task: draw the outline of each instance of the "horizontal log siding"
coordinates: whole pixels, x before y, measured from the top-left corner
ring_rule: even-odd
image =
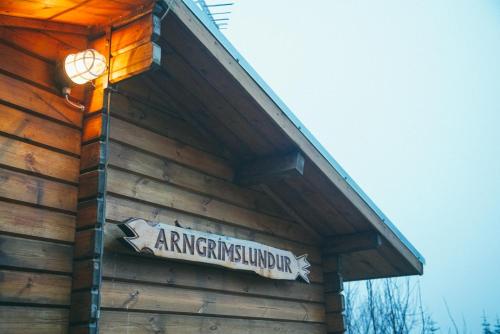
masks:
[[[208,150],[190,139],[202,136],[195,127],[185,129],[184,137],[190,140],[181,141],[179,133],[145,124],[148,118],[148,108],[135,103],[134,109],[141,109],[141,120],[129,117],[123,109],[115,110],[112,96],[110,111],[110,138],[107,180],[105,244],[100,328],[102,333],[117,333],[127,331],[131,333],[171,332],[180,333],[206,332],[223,333],[273,333],[277,331],[285,333],[325,333],[324,289],[322,283],[321,256],[314,237],[309,235],[301,226],[294,222],[262,192],[240,187],[232,182],[233,170],[231,161],[215,150]],[[132,217],[139,217],[168,224],[179,224],[184,227],[251,240],[293,251],[297,255],[308,253],[312,263],[311,284],[298,281],[282,281],[266,279],[253,274],[197,264],[176,262],[133,253],[116,240],[123,235],[115,224]],[[157,118],[161,105],[150,111]],[[119,103],[118,107],[127,108],[127,104]]]
[[[86,45],[86,40],[69,34],[45,33],[17,28],[0,27],[0,131],[0,333],[66,333],[68,328],[68,312],[70,300],[73,248],[77,203],[82,114],[66,103],[54,81],[55,63],[61,50],[71,51]],[[75,89],[74,96],[79,99],[83,94],[82,89]]]

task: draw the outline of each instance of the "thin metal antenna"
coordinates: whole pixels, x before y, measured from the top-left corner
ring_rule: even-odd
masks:
[[[198,0],[194,2],[202,9],[202,10],[219,30],[227,29],[227,21],[229,21],[229,17],[224,17],[224,15],[228,15],[232,13],[231,11],[216,12],[212,13],[210,9],[213,8],[225,8],[231,6],[235,4],[234,2],[214,3],[207,4],[205,0]]]
[[[207,4],[204,6],[211,7],[215,7],[230,6],[235,4],[233,3],[224,3],[220,4],[213,4],[207,5]],[[205,0],[201,0],[203,1]]]
[[[211,13],[211,16],[218,15],[224,15],[233,13],[231,12],[217,12],[215,13]]]

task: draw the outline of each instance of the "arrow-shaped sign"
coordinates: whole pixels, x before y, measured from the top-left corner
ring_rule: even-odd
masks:
[[[119,225],[127,236],[122,238],[124,242],[138,252],[152,254],[156,256],[187,261],[207,263],[233,269],[253,271],[262,276],[274,279],[296,280],[299,276],[309,284],[308,276],[310,264],[307,260],[307,254],[297,257],[289,251],[278,249],[255,242],[192,230],[180,227],[157,223],[135,218]]]

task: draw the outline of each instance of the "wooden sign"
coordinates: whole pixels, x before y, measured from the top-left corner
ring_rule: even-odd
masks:
[[[122,238],[124,242],[138,252],[152,254],[159,257],[211,264],[233,269],[253,271],[262,276],[274,279],[293,280],[300,276],[303,280],[309,283],[308,277],[310,265],[306,258],[307,254],[297,257],[289,251],[278,249],[255,242],[202,232],[184,228],[147,221],[143,219],[131,219],[119,226],[127,236]]]

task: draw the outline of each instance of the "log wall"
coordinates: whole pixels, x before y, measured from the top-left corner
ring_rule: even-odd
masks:
[[[333,328],[342,312],[338,307],[340,289],[332,291],[332,273],[324,274],[318,239],[293,220],[278,203],[258,189],[240,186],[233,182],[236,165],[240,162],[211,133],[181,112],[182,103],[151,88],[151,75],[132,76],[155,67],[155,17],[151,12],[125,25],[107,28],[105,34],[90,40],[80,35],[0,26],[0,178],[0,333],[168,333],[185,334],[194,332],[223,334],[312,333],[340,332],[343,327]],[[132,252],[117,241],[122,235],[116,224],[133,217],[137,217],[258,242],[291,251],[298,256],[307,253],[311,264],[311,283],[271,280],[249,273],[149,257]],[[96,81],[91,92],[76,87],[71,95],[87,106],[85,113],[66,104],[55,81],[55,62],[65,53],[83,50],[88,47],[96,48],[110,59],[109,72]],[[115,85],[108,89],[108,81]]]
[[[324,279],[325,301],[326,320],[327,328],[327,334],[341,334],[346,332],[345,315],[344,313],[345,309],[345,301],[343,293],[343,278],[341,272],[341,256],[331,256],[327,258],[325,256],[323,262]]]
[[[109,82],[116,82],[127,79],[151,68],[154,62],[153,55],[159,58],[162,52],[153,52],[155,46],[152,40],[158,29],[154,29],[154,23],[159,22],[150,7],[141,17],[107,27],[102,35],[90,38],[89,46],[97,50],[108,59],[108,70],[93,82],[93,89],[86,96],[86,109],[84,115],[82,131],[78,202],[73,263],[74,270],[69,321],[69,332],[77,334],[99,334],[99,325],[103,268],[102,264],[107,182],[107,165],[109,140]]]
[[[84,49],[88,43],[85,37],[66,33],[45,32],[29,29],[0,27],[0,284],[0,333],[66,333],[68,328],[74,236],[77,205],[78,183],[80,168],[82,112],[68,105],[61,96],[54,80],[55,64],[61,53]],[[82,100],[83,90],[75,89],[73,96]]]
[[[150,69],[161,54],[152,42],[159,29],[152,27],[156,20],[150,3],[140,19],[122,22],[117,26],[104,27],[102,33],[92,36],[50,30],[39,30],[32,26],[25,28],[6,26],[0,26],[0,318],[0,333],[98,333],[103,229],[107,133],[107,81],[116,82]],[[72,87],[71,98],[86,106],[85,113],[69,105],[61,94],[56,65],[66,54],[80,51],[89,47],[94,48],[107,57],[109,71],[89,85]]]
[[[111,94],[110,107],[109,158],[107,172],[106,216],[100,329],[101,333],[207,333],[326,333],[326,325],[321,255],[315,239],[284,213],[281,208],[262,192],[238,186],[232,182],[234,171],[229,157],[209,138],[205,136],[165,106],[169,98],[157,102],[145,99],[140,93],[141,89],[133,81],[117,86],[117,93]],[[311,284],[265,279],[254,274],[143,256],[130,251],[117,242],[117,238],[123,235],[116,224],[132,217],[138,217],[169,224],[251,240],[292,251],[297,255],[308,253],[312,263]]]

